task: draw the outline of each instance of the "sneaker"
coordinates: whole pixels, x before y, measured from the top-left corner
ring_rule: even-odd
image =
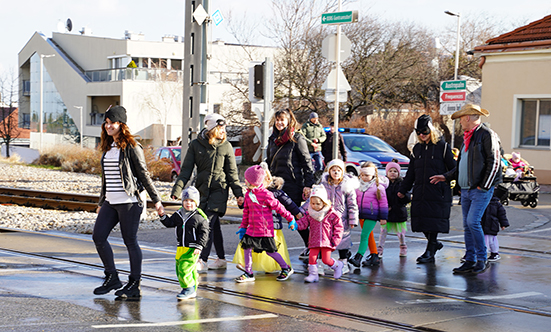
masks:
[[[321,259],[318,259],[317,262],[317,271],[318,275],[324,276],[325,274],[325,265]]]
[[[208,269],[211,270],[223,270],[227,269],[227,263],[225,259],[222,259],[218,258],[212,263],[208,264]]]
[[[239,277],[234,280],[238,283],[242,283],[255,281],[255,279],[254,275],[249,275],[248,273],[244,273]]]
[[[378,246],[377,249],[379,258],[382,258],[383,256],[383,252],[384,248],[382,246]]]
[[[195,298],[197,294],[194,286],[193,286],[186,288],[182,289],[181,293],[177,295],[177,299],[180,300],[184,300],[188,299]]]
[[[476,262],[470,261],[465,261],[460,267],[456,268],[453,269],[453,273],[456,274],[464,274],[473,272],[473,270],[476,264]]]
[[[299,259],[304,260],[310,259],[309,258],[309,250],[310,249],[306,248],[299,254]]]
[[[115,295],[122,298],[140,298],[141,296],[140,279],[135,279],[129,276],[129,280],[127,284],[121,289],[115,292]]]
[[[349,258],[349,263],[353,265],[355,267],[360,267],[361,262],[363,258],[363,255],[359,254],[361,253],[356,253],[354,257],[350,259]]]
[[[400,247],[399,256],[402,257],[406,257],[407,255],[407,245],[405,244],[401,244]]]
[[[104,281],[102,285],[94,289],[93,293],[96,295],[101,295],[109,293],[111,290],[118,289],[122,287],[122,283],[121,283],[117,273],[108,273],[104,272],[105,276]]]
[[[471,273],[478,274],[485,272],[489,267],[489,261],[487,260],[485,261],[478,261],[474,267]]]
[[[294,270],[290,267],[286,269],[282,269],[281,273],[276,277],[276,280],[279,281],[284,281],[288,279],[294,272]]]
[[[380,265],[380,259],[378,255],[379,254],[370,254],[362,264],[363,267],[378,266]]]
[[[350,273],[349,272],[348,259],[339,259],[343,264],[342,271],[342,275]]]
[[[499,254],[500,253],[491,253],[489,257],[488,256],[488,261],[493,262],[500,260],[501,258]]]
[[[199,259],[197,263],[197,272],[202,273],[206,272],[208,268],[207,263],[201,259]]]

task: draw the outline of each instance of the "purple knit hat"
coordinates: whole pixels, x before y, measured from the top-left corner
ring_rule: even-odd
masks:
[[[388,163],[385,168],[386,170],[386,174],[392,168],[396,168],[399,174],[401,172],[401,168],[399,164],[391,161],[391,162]]]
[[[255,165],[250,167],[245,171],[244,175],[247,182],[253,186],[259,187],[263,184],[266,174],[266,173],[263,168],[259,165]]]

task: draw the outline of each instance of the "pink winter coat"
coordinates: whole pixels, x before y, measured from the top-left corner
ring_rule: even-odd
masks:
[[[308,248],[328,248],[335,250],[336,246],[341,242],[344,228],[339,214],[331,206],[329,211],[321,222],[314,219],[306,212],[304,217],[297,221],[298,229],[302,230],[310,227],[309,244]]]
[[[252,237],[274,237],[274,231],[272,210],[274,210],[289,222],[293,220],[292,214],[284,208],[284,207],[274,196],[270,191],[263,187],[261,188],[255,188],[246,192],[244,202],[243,219],[240,228],[247,228],[246,234]]]

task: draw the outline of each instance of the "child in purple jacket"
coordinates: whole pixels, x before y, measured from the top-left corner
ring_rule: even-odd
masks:
[[[266,174],[263,168],[258,165],[248,168],[245,172],[245,181],[248,189],[245,195],[244,204],[243,219],[238,232],[241,240],[240,245],[244,249],[245,267],[245,273],[234,280],[239,283],[254,281],[255,279],[252,269],[252,251],[259,252],[264,251],[278,263],[282,269],[281,273],[278,275],[277,280],[282,281],[287,280],[294,272],[279,253],[274,237],[274,224],[272,214],[273,209],[289,222],[289,226],[293,231],[296,227],[296,223],[294,218],[264,185]]]

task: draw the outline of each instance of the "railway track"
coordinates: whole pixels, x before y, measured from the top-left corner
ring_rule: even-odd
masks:
[[[96,212],[97,204],[99,196],[95,195],[71,193],[43,191],[27,189],[0,187],[0,204],[12,204],[30,207],[37,207],[41,208],[71,211],[79,211]],[[181,202],[163,201],[163,206],[180,206]],[[153,201],[147,200],[147,208],[154,208]]]
[[[217,286],[206,283],[201,283],[199,288],[210,292],[272,304],[284,306],[313,313],[369,324],[390,329],[394,331],[435,332],[442,330],[395,321],[339,310],[302,303],[296,301],[274,297],[264,296],[222,287]],[[399,286],[376,282],[372,282],[360,281],[349,278],[343,278],[338,282],[350,282],[367,286],[389,289],[402,292],[413,293],[420,296],[427,296],[443,300],[447,300],[467,303],[487,307],[509,310],[526,314],[551,318],[551,313],[549,312],[532,309],[528,307],[518,306],[487,300],[483,300],[439,292],[431,292],[421,289],[403,286]],[[49,255],[29,252],[5,248],[0,248],[0,250],[25,257],[31,257],[45,259],[103,271],[103,267],[99,265],[66,258],[62,258]],[[179,285],[179,280],[175,277],[165,277],[153,274],[143,274],[141,278],[159,282],[166,283],[172,285]],[[130,270],[118,269],[119,273],[129,274]]]

